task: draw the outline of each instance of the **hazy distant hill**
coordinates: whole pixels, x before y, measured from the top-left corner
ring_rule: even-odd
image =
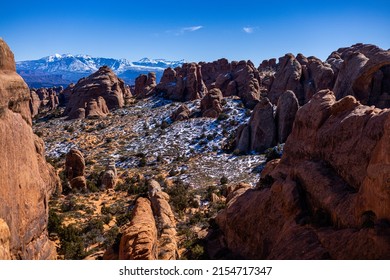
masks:
[[[168,61],[164,59],[152,59],[144,58],[135,62],[131,62],[125,59],[101,58],[97,58],[86,55],[74,55],[68,54],[62,55],[56,54],[36,60],[24,61],[16,62],[17,71],[24,79],[30,87],[48,87],[61,85],[65,86],[72,82],[76,82],[81,78],[87,76],[96,71],[103,65],[107,65],[121,78],[128,84],[134,84],[135,79],[138,75],[150,72],[155,72],[158,82],[165,68],[170,67],[174,68],[183,64],[185,60],[175,61]]]

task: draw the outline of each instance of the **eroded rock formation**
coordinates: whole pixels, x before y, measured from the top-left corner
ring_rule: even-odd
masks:
[[[107,164],[105,172],[103,173],[102,180],[102,186],[100,186],[104,189],[114,188],[116,186],[117,176],[117,172],[116,168],[115,163],[116,162],[112,161]]]
[[[174,260],[178,258],[178,251],[176,237],[176,223],[174,215],[168,202],[169,198],[168,194],[162,191],[158,181],[152,180],[149,183],[149,199],[145,198],[139,198],[136,203],[132,216],[131,222],[125,226],[120,244],[119,253],[119,259],[153,259]]]
[[[103,65],[98,71],[87,77],[80,79],[76,85],[71,90],[70,97],[65,110],[64,115],[71,119],[89,117],[99,117],[106,116],[109,110],[120,108],[124,105],[124,98],[130,94],[129,88],[125,86],[123,80],[119,79],[109,67]]]
[[[222,107],[221,102],[223,98],[222,92],[217,88],[213,88],[202,98],[201,103],[201,108],[202,116],[204,117],[217,118],[222,112]]]
[[[65,168],[66,175],[71,188],[72,189],[81,190],[85,190],[86,188],[85,169],[85,162],[83,154],[78,150],[76,148],[72,148],[66,155]]]
[[[388,259],[390,255],[390,200],[389,185],[390,163],[390,110],[364,106],[352,96],[347,96],[338,101],[332,91],[324,90],[314,95],[310,101],[297,112],[292,132],[286,142],[282,159],[267,171],[272,178],[271,184],[260,183],[256,189],[251,189],[230,199],[226,208],[217,217],[217,222],[222,230],[228,247],[233,252],[247,258],[294,259]]]
[[[207,93],[207,89],[203,81],[202,77],[201,66],[195,63],[186,63],[181,66],[175,69],[167,68],[164,72],[160,82],[156,88],[157,93],[162,92],[169,99],[180,101],[186,101],[198,99],[203,97]]]
[[[130,223],[124,229],[120,243],[119,252],[119,259],[124,260],[156,260],[158,256],[157,247],[157,230],[150,201],[146,198],[139,197],[133,210],[132,219]]]
[[[3,249],[2,257],[16,259],[56,259],[56,252],[54,244],[48,238],[47,230],[48,208],[48,201],[51,194],[57,190],[58,180],[53,168],[45,162],[43,141],[33,133],[31,126],[31,114],[29,105],[30,99],[30,92],[25,82],[15,71],[15,63],[13,54],[5,42],[0,38],[0,143],[2,154],[0,161],[0,219],[3,219],[0,237]],[[10,234],[9,243],[10,252],[4,252],[7,232],[7,226]]]
[[[238,131],[236,136],[237,148],[240,152],[246,153],[250,151],[254,151],[262,153],[268,148],[273,147],[276,143],[276,126],[273,111],[273,106],[267,98],[263,98],[255,107],[248,123],[241,126]]]
[[[156,81],[156,75],[153,71],[147,74],[149,75],[142,74],[136,78],[135,83],[135,85],[134,96],[139,99],[145,98],[152,95],[157,84]]]

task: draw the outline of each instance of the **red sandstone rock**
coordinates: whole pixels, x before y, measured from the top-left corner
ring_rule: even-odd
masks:
[[[132,219],[130,223],[125,226],[120,243],[119,252],[119,260],[155,260],[158,258],[157,245],[157,230],[150,201],[146,198],[139,197],[137,201],[132,213]]]
[[[65,110],[64,115],[71,119],[78,118],[83,116],[80,112],[84,110],[85,114],[85,117],[89,117],[89,114],[92,113],[94,117],[99,116],[105,116],[107,111],[112,109],[121,108],[124,104],[124,97],[130,95],[129,88],[125,86],[123,81],[117,77],[109,67],[103,66],[98,71],[86,78],[80,79],[73,89],[68,103]],[[92,105],[93,111],[89,110],[88,105],[92,100],[96,100],[97,103]],[[105,102],[99,102],[99,96],[103,98]],[[93,107],[98,104],[98,107]]]
[[[156,74],[152,72],[151,72],[147,75],[142,74],[136,78],[135,83],[135,89],[134,93],[135,97],[140,99],[145,98],[152,95],[157,84],[156,83]]]
[[[31,126],[31,114],[29,106],[30,98],[30,91],[21,77],[16,73],[13,55],[6,43],[0,39],[0,143],[2,154],[0,161],[0,207],[0,218],[4,220],[0,237],[3,249],[7,244],[4,223],[8,226],[10,234],[9,243],[10,252],[3,254],[1,258],[24,259],[56,259],[55,245],[48,239],[47,229],[48,209],[48,202],[51,194],[55,191],[58,179],[50,166],[45,161],[43,144],[33,132]]]
[[[390,227],[381,221],[390,220],[390,199],[388,180],[390,172],[390,109],[382,110],[362,105],[353,97],[349,96],[337,101],[334,94],[326,89],[315,94],[312,99],[297,112],[292,132],[285,145],[282,159],[269,174],[275,180],[271,187],[249,190],[230,199],[226,208],[217,217],[217,222],[224,234],[227,245],[233,252],[247,258],[296,259],[388,259],[390,255]]]
[[[203,98],[201,101],[201,108],[202,116],[204,117],[217,118],[222,111],[222,107],[221,102],[223,98],[222,92],[217,88],[212,88]]]

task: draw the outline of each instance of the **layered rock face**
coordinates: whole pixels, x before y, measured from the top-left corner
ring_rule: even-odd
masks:
[[[85,78],[80,79],[76,85],[70,90],[72,91],[64,113],[69,119],[91,117],[99,117],[106,116],[111,109],[121,108],[124,104],[124,99],[131,94],[129,88],[125,86],[123,80],[119,79],[109,67],[103,66],[95,73]]]
[[[0,160],[0,212],[1,226],[0,241],[2,249],[1,258],[24,259],[56,259],[56,252],[54,244],[48,238],[47,230],[48,208],[48,203],[50,195],[55,192],[59,182],[53,167],[45,162],[43,141],[34,134],[31,127],[31,114],[29,106],[30,98],[30,91],[21,77],[16,73],[15,68],[14,56],[4,41],[0,39],[0,145],[2,149],[2,156]],[[9,243],[10,252],[4,252],[5,239],[7,226],[10,234]]]
[[[133,213],[132,219],[130,223],[126,225],[122,235],[119,251],[119,259],[133,259],[154,260],[158,259],[169,260],[174,260],[178,258],[178,254],[176,236],[176,222],[172,211],[168,202],[169,198],[168,194],[162,191],[160,186],[157,181],[151,180],[149,183],[149,199],[145,198],[139,198],[136,203]]]
[[[323,90],[314,95],[311,100],[297,112],[293,129],[285,145],[283,157],[280,162],[272,162],[273,166],[265,169],[272,180],[270,185],[260,181],[256,189],[250,189],[239,195],[232,197],[223,211],[217,217],[217,221],[224,234],[227,245],[233,252],[247,258],[294,259],[388,259],[390,255],[390,202],[389,182],[390,166],[390,110],[364,106],[352,96],[347,96],[337,101],[335,95],[330,90]]]

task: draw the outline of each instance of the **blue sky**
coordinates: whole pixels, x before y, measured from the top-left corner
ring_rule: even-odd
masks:
[[[120,58],[125,58],[135,61],[143,57],[193,61],[211,61],[223,57],[233,60],[250,59],[257,64],[266,58],[279,57],[289,52],[296,54],[300,52],[307,56],[314,55],[324,60],[333,50],[359,42],[375,44],[385,49],[390,49],[390,1],[313,1],[286,1],[282,0],[256,1],[203,1],[116,1],[21,1],[12,0],[2,3],[2,15],[0,19],[0,36],[9,44],[15,55],[16,61],[40,58],[55,53],[88,54],[94,56]]]

